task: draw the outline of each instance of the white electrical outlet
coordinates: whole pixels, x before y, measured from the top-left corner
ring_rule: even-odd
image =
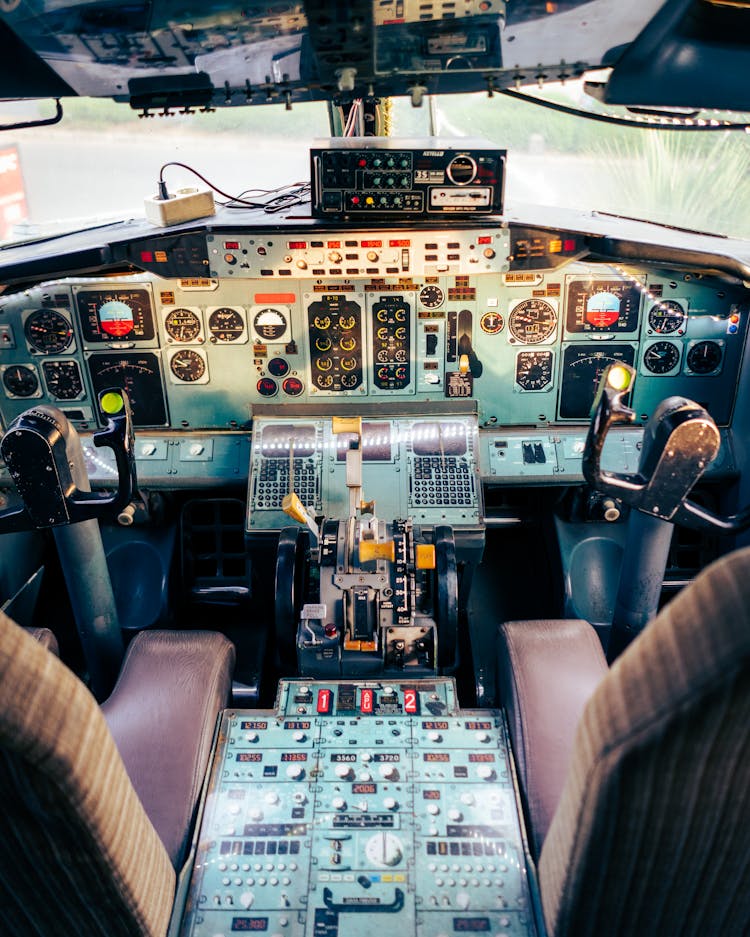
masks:
[[[154,224],[161,226],[168,226],[216,214],[213,193],[209,190],[200,190],[196,188],[178,189],[169,199],[160,199],[154,196],[145,199],[144,203],[146,218]]]

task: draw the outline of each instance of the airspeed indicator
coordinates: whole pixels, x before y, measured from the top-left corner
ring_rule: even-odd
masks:
[[[508,320],[508,327],[513,340],[522,344],[538,344],[549,340],[554,334],[557,323],[557,313],[556,308],[549,300],[538,298],[529,298],[516,303],[510,312]]]

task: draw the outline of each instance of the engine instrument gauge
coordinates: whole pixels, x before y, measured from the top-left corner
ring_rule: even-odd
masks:
[[[652,373],[657,374],[665,374],[673,370],[677,367],[680,359],[680,352],[678,346],[672,342],[668,341],[658,341],[649,346],[644,352],[643,363],[645,368]]]
[[[557,312],[555,306],[548,300],[537,298],[531,298],[519,301],[511,310],[508,319],[508,328],[513,339],[517,342],[524,344],[538,344],[547,340],[553,335],[557,324]]]
[[[553,356],[551,351],[545,350],[536,350],[519,352],[516,361],[515,380],[519,387],[526,391],[539,391],[545,389],[550,383],[552,379],[552,364]]]
[[[613,333],[634,332],[638,326],[638,315],[640,300],[640,293],[637,286],[629,280],[621,279],[604,279],[585,278],[571,280],[567,286],[566,329],[568,333]]]
[[[686,360],[686,372],[702,375],[712,374],[718,371],[722,362],[722,347],[718,342],[708,340],[698,342],[688,349]]]
[[[674,300],[661,300],[653,305],[648,313],[648,326],[655,332],[659,334],[671,334],[679,330],[684,330],[686,324],[687,316],[685,309],[682,304]]]
[[[178,307],[168,311],[165,316],[164,325],[167,334],[174,342],[183,343],[194,342],[201,334],[201,322],[199,316],[194,310],[182,307]]]
[[[439,286],[432,284],[428,284],[421,289],[419,296],[419,301],[424,308],[432,309],[440,307],[444,300],[444,295],[443,291]]]
[[[281,340],[288,328],[288,323],[286,318],[280,310],[272,307],[262,309],[255,314],[253,321],[253,328],[259,339],[264,342],[273,342]]]
[[[134,289],[90,290],[79,290],[76,295],[84,339],[89,343],[109,343],[153,340],[155,333],[150,293],[144,289]]]
[[[187,383],[206,382],[207,376],[206,361],[200,353],[191,349],[181,349],[173,354],[169,361],[170,373],[180,382]]]
[[[73,332],[70,321],[61,313],[54,309],[45,308],[34,311],[26,320],[24,327],[24,334],[29,345],[33,350],[42,354],[58,354],[66,350],[72,342]]]
[[[245,320],[239,309],[231,307],[219,307],[209,311],[208,324],[212,342],[227,344],[245,340]],[[256,326],[256,330],[261,334]]]
[[[23,365],[12,365],[4,370],[2,376],[3,384],[10,397],[28,398],[39,394],[39,381],[36,372],[30,367]]]
[[[41,364],[47,389],[50,395],[59,400],[73,400],[79,398],[83,393],[83,385],[78,363],[74,361],[46,361]]]
[[[603,372],[609,365],[624,363],[633,366],[635,352],[634,346],[625,344],[609,344],[598,347],[577,344],[565,347],[563,357],[562,383],[560,399],[560,417],[564,419],[588,419],[597,389]]]
[[[121,352],[110,354],[94,354],[87,360],[95,394],[98,398],[99,392],[111,387],[117,387],[127,391],[132,410],[134,426],[164,426],[167,422],[166,408],[163,391],[159,360],[154,353],[144,352]],[[103,420],[106,415],[100,414]]]

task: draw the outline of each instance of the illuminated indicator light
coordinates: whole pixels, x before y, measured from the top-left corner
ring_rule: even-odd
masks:
[[[332,700],[332,692],[328,689],[322,689],[318,691],[316,709],[319,714],[326,714],[330,712]]]
[[[224,250],[240,250],[240,243],[237,241],[224,241]]]
[[[259,246],[257,249],[257,253],[262,256],[266,256],[267,252],[266,248],[263,246]]]
[[[378,248],[382,247],[382,240],[364,240],[360,243],[362,248],[373,248],[377,247]]]
[[[291,250],[302,249],[307,249],[307,241],[291,241],[287,243],[287,248]]]
[[[153,253],[150,251],[142,251],[140,255],[141,261],[145,263],[149,263],[153,262]]]
[[[411,714],[417,714],[417,693],[415,688],[404,688],[404,712]]]
[[[562,251],[563,247],[563,242],[558,239],[550,240],[548,249],[549,253],[558,253]]]
[[[563,243],[563,250],[566,252],[571,252],[576,250],[576,241],[572,239],[566,239]]]
[[[374,203],[374,199],[372,196],[368,196],[365,200],[365,204],[369,205],[373,205]]]
[[[477,239],[477,243],[481,245],[482,244],[492,244],[493,236],[479,236]]]
[[[330,248],[340,248],[341,246],[341,242],[339,241],[328,241],[327,243],[327,247]]]
[[[631,377],[628,370],[620,366],[614,366],[610,369],[607,380],[610,386],[614,389],[618,391],[626,390],[629,386],[631,381]]]
[[[276,303],[290,305],[296,303],[296,294],[292,293],[256,293],[254,296],[254,304],[259,305],[272,304]]]
[[[410,239],[393,239],[389,241],[389,247],[410,247]]]
[[[351,200],[352,204],[359,204],[360,200],[358,196],[354,195]]]
[[[117,414],[123,410],[124,406],[124,400],[121,394],[115,391],[108,391],[103,394],[100,399],[100,406],[102,411],[108,415],[112,416]]]
[[[733,334],[737,333],[738,329],[737,325],[730,325],[728,329],[729,334]]]
[[[362,158],[360,158],[358,162],[358,165],[363,168],[366,167],[366,159]]]
[[[374,691],[368,688],[363,688],[361,692],[360,705],[361,712],[366,713],[372,713],[374,706]]]
[[[736,314],[734,314],[730,316],[730,322],[733,323],[738,323],[740,320],[740,316]]]
[[[167,252],[163,251],[156,251],[154,255],[155,261],[161,263],[166,263],[168,259]]]

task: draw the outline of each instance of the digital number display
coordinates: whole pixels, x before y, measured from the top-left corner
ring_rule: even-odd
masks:
[[[437,763],[441,762],[446,763],[450,761],[450,755],[446,752],[423,752],[423,758],[425,762]]]
[[[242,763],[261,763],[263,756],[261,752],[242,752],[236,754],[236,761]]]
[[[373,757],[373,762],[400,762],[400,755],[393,753],[384,753],[375,753]]]
[[[83,290],[76,295],[84,338],[88,343],[117,343],[153,339],[155,334],[150,293],[144,289],[131,290]]]
[[[268,723],[264,721],[242,721],[240,724],[240,728],[243,730],[264,730],[268,728]]]
[[[280,761],[282,762],[303,762],[307,761],[307,753],[303,752],[286,752],[281,754]]]
[[[463,423],[453,422],[446,422],[438,423],[424,422],[414,424],[412,431],[412,446],[415,455],[440,456],[460,456],[465,454],[467,450],[466,428]]]
[[[446,721],[423,721],[421,725],[424,730],[447,730],[449,727],[449,723]]]
[[[576,333],[631,332],[637,330],[640,293],[636,286],[624,280],[575,280],[568,284],[566,327],[568,332]]]
[[[469,753],[469,763],[495,763],[495,755],[491,753]]]
[[[468,721],[464,723],[466,729],[472,731],[488,730],[492,729],[492,723],[487,721]]]
[[[430,789],[423,791],[423,800],[441,800],[440,790],[435,790]]]
[[[352,794],[377,794],[377,785],[373,783],[352,783]]]
[[[312,724],[308,721],[288,721],[284,723],[284,730],[309,730]]]
[[[490,930],[490,920],[486,917],[476,918],[458,917],[453,919],[453,929],[457,932],[486,932]]]
[[[331,753],[330,758],[331,762],[340,762],[349,763],[356,762],[358,756],[354,753]]]
[[[264,917],[236,917],[232,919],[231,931],[236,932],[251,932],[266,931],[268,928],[268,918]]]

